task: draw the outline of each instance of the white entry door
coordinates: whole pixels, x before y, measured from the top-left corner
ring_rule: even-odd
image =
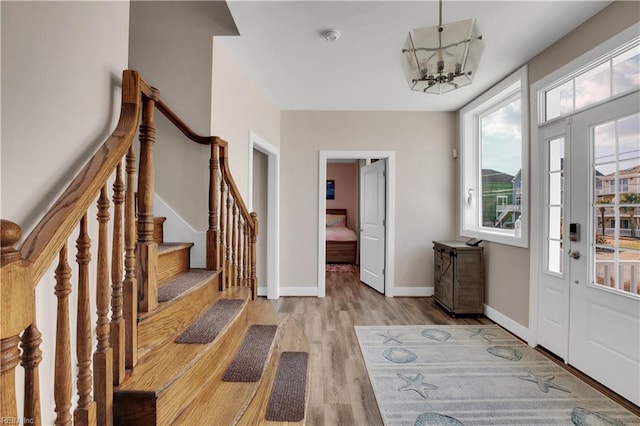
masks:
[[[541,274],[539,286],[538,342],[574,366],[636,404],[640,404],[640,219],[640,97],[637,92],[574,115],[570,120],[548,125],[541,129],[541,140],[546,169],[544,186],[545,204]]]
[[[381,160],[360,169],[360,213],[360,280],[384,295],[385,287],[384,267],[385,263],[385,228],[386,212],[385,207],[386,201],[385,160]]]
[[[569,276],[565,266],[565,250],[568,240],[568,235],[563,235],[563,226],[566,210],[565,183],[565,152],[569,138],[569,127],[563,120],[546,126],[540,130],[541,139],[539,147],[545,168],[543,188],[544,210],[540,216],[543,220],[543,232],[541,248],[538,303],[538,343],[564,360],[567,360],[568,349],[569,317],[568,307],[569,303]]]
[[[636,93],[576,115],[571,125],[570,184],[570,222],[580,225],[580,234],[576,241],[569,241],[570,259],[570,300],[569,363],[640,406],[640,231],[638,221],[640,210],[640,96]]]

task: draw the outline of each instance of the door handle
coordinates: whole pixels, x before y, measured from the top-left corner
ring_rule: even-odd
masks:
[[[577,260],[578,259],[582,256],[581,255],[579,251],[570,251],[569,254],[570,257]]]

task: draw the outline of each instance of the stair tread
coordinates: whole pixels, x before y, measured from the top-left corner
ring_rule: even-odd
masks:
[[[155,347],[176,336],[184,330],[214,303],[221,296],[218,287],[219,271],[206,271],[203,275],[201,280],[171,300],[160,303],[152,312],[138,314],[138,357],[141,358]],[[193,273],[187,272],[190,278],[197,276],[200,269]],[[159,293],[163,291],[164,287],[160,287]],[[167,286],[173,285],[169,282]]]
[[[280,321],[280,327],[284,330],[282,340],[278,342],[277,353],[271,358],[269,366],[251,403],[244,412],[237,424],[246,426],[263,425],[275,426],[276,425],[304,425],[307,417],[308,406],[310,387],[310,359],[307,367],[307,373],[305,395],[305,417],[299,422],[279,422],[267,421],[265,417],[273,385],[275,381],[277,370],[279,357],[281,353],[290,351],[297,352],[309,352],[309,345],[304,333],[295,321],[287,315],[284,315]]]
[[[264,415],[269,397],[272,383],[275,377],[275,371],[278,365],[277,361],[281,352],[295,350],[308,352],[309,348],[306,339],[297,325],[290,320],[287,319],[279,323],[275,346],[272,351],[260,382],[247,383],[229,382],[222,381],[222,375],[215,376],[208,385],[209,390],[200,394],[184,411],[175,421],[179,424],[234,424],[240,420],[243,421],[247,417],[245,424],[251,425],[263,422],[267,424],[276,424],[272,422],[266,422]],[[244,410],[251,409],[258,399],[259,408],[263,410],[258,415],[255,408],[250,411],[255,415],[243,416]],[[307,395],[306,400],[308,400],[308,368],[307,371]]]
[[[158,255],[169,253],[175,251],[193,247],[195,243],[185,242],[164,242],[162,243],[158,243]]]
[[[217,273],[216,271],[203,269],[198,269],[194,268],[175,277],[166,283],[158,289],[158,303],[166,303],[188,292],[199,284],[207,280]]]
[[[227,324],[220,334],[213,342],[206,344],[176,344],[172,339],[152,350],[139,360],[132,374],[117,388],[117,392],[124,391],[150,391],[158,393],[170,385],[172,381],[182,373],[188,370],[190,365],[196,362],[206,351],[215,350],[222,337],[237,317],[243,313],[243,309]],[[218,298],[236,298],[248,301],[252,295],[250,289],[243,287],[236,287],[220,292]]]

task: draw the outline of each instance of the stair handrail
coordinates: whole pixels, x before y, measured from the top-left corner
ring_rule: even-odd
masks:
[[[135,137],[139,120],[141,100],[141,87],[142,79],[136,71],[123,73],[121,112],[115,129],[60,196],[36,226],[25,239],[19,250],[23,259],[31,264],[31,276],[34,286],[39,282],[61,248],[68,239],[84,214],[90,206],[99,192],[115,169],[117,164],[125,156]]]
[[[76,261],[78,265],[78,294],[76,343],[78,400],[72,422],[79,424],[110,424],[113,387],[124,381],[125,369],[135,368],[137,360],[137,311],[152,309],[157,303],[154,257],[158,245],[152,240],[154,179],[153,162],[153,146],[155,142],[154,110],[158,108],[189,140],[211,146],[210,177],[209,229],[207,233],[207,266],[221,271],[221,287],[240,285],[251,286],[254,299],[257,290],[255,246],[258,229],[257,214],[249,211],[228,167],[228,143],[218,136],[197,136],[159,97],[159,91],[147,83],[137,71],[124,70],[122,80],[122,96],[120,116],[114,130],[19,246],[22,232],[18,224],[1,219],[0,310],[0,360],[0,418],[27,419],[32,424],[41,425],[38,365],[42,359],[41,338],[35,311],[35,289],[59,256],[55,273],[57,305],[54,392],[56,424],[71,423],[72,357],[70,351],[69,295],[72,290],[68,245],[74,231],[78,230]],[[88,233],[88,210],[96,202],[98,212],[96,292],[97,324],[93,332],[90,321],[90,294],[92,285],[89,274],[91,240]],[[19,417],[16,402],[15,369],[19,363],[25,368],[24,415]],[[140,143],[136,205],[135,188],[136,154],[132,144],[138,130]],[[113,209],[111,255],[109,255],[109,224],[112,205]],[[107,184],[113,179],[113,199],[109,200]],[[97,348],[92,350],[92,337],[97,337]]]
[[[223,200],[224,194],[217,196],[218,187],[217,180],[218,169],[221,178],[224,182],[228,191],[228,198],[233,199],[233,205],[237,206],[249,229],[250,240],[247,245],[251,249],[247,255],[250,260],[251,264],[245,274],[243,282],[252,288],[253,299],[257,294],[257,285],[255,255],[255,245],[258,232],[258,222],[257,215],[248,209],[233,177],[228,164],[228,142],[217,136],[205,136],[197,134],[166,104],[158,96],[155,100],[155,107],[179,130],[190,140],[198,144],[211,146],[210,174],[209,227],[207,234],[207,268],[216,270],[226,262],[219,260],[225,256],[224,248],[237,245],[225,240],[225,234],[219,229],[218,216],[224,209]],[[240,279],[229,268],[222,268],[225,273],[220,281],[221,288],[232,286]],[[230,252],[226,259],[235,259],[234,253]]]
[[[186,137],[192,141],[202,145],[217,145],[224,154],[220,156],[220,159],[228,160],[228,142],[217,136],[204,136],[196,133],[174,112],[159,98],[156,101],[156,106],[159,111],[183,133]],[[225,175],[228,180],[234,194],[238,196],[239,207],[245,216],[249,217],[251,213],[245,203],[243,199],[231,172],[228,166],[228,161],[223,161],[222,165]],[[255,226],[252,222],[251,227]]]

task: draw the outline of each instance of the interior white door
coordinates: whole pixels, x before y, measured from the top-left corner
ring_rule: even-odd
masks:
[[[570,195],[568,219],[564,226],[565,232],[570,232],[576,223],[577,238],[570,238],[567,264],[570,274],[569,363],[640,406],[640,231],[638,225],[640,209],[640,97],[638,92],[574,115],[571,125],[570,153],[567,171],[570,183],[567,189]]]
[[[360,267],[360,280],[379,292],[384,294],[385,288],[384,267],[385,263],[385,251],[386,189],[385,176],[386,160],[381,160],[360,169]]]
[[[543,221],[541,241],[540,270],[538,290],[538,343],[564,360],[566,360],[568,351],[569,313],[567,307],[569,303],[569,278],[565,266],[566,260],[564,251],[568,238],[562,232],[565,209],[565,151],[569,137],[569,125],[563,120],[540,128],[541,141],[539,147],[544,166],[544,172],[541,177],[544,181],[542,183],[544,203],[541,207]]]

